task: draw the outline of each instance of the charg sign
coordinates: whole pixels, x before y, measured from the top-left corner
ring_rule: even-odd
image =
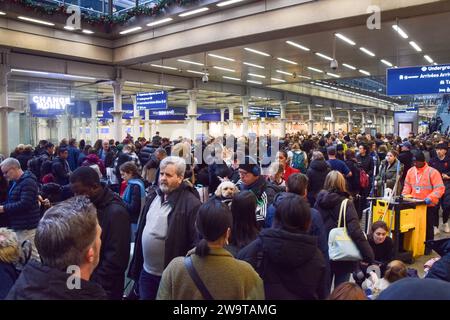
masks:
[[[35,95],[31,97],[32,104],[31,102],[30,106],[31,112],[33,116],[40,117],[53,117],[57,115],[65,114],[67,106],[71,104],[71,99],[67,96],[53,96]]]

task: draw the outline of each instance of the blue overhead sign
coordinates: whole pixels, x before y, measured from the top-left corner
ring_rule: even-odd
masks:
[[[169,108],[165,110],[151,110],[150,113],[150,119],[153,120],[185,120],[186,118],[186,108],[180,107],[175,107],[173,108]]]
[[[114,107],[113,102],[99,102],[97,106],[97,116],[102,119],[113,119],[113,114],[112,116],[111,112],[114,111]],[[122,118],[130,120],[133,116],[133,104],[122,104],[122,109],[123,113]],[[145,113],[142,109],[139,113],[140,113],[141,118],[143,118]]]
[[[437,65],[401,68],[393,68],[387,69],[387,94],[392,96],[405,95],[430,94],[450,93],[450,64],[444,65]]]
[[[136,98],[137,108],[140,110],[150,109],[151,110],[157,110],[166,109],[167,107],[167,91],[157,91],[153,92],[141,92],[136,94]]]

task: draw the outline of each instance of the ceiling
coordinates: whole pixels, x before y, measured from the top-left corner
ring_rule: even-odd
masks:
[[[425,53],[439,64],[450,62],[450,42],[444,39],[448,39],[448,30],[443,27],[450,18],[450,12],[406,19],[398,21],[398,25],[407,33],[409,39],[403,39],[392,27],[397,21],[382,22],[380,30],[369,30],[365,25],[351,28],[301,35],[297,37],[277,39],[214,51],[194,54],[167,59],[162,59],[132,66],[137,69],[196,78],[201,78],[203,73],[208,72],[210,80],[224,82],[258,85],[257,83],[247,83],[248,80],[261,82],[263,86],[267,86],[294,92],[301,90],[298,83],[308,83],[313,80],[324,79],[339,84],[342,79],[367,78],[379,82],[381,90],[377,90],[377,94],[383,95],[385,91],[384,77],[388,66],[379,60],[385,60],[395,66],[401,67],[430,64],[424,57]],[[337,70],[330,69],[330,61],[315,54],[320,53],[333,58],[333,45],[335,45],[335,57],[339,64]],[[336,31],[355,42],[353,46],[335,36]],[[306,47],[311,51],[304,51],[285,42],[290,41]],[[415,41],[423,51],[418,53],[408,42]],[[254,49],[270,55],[265,56],[245,50],[245,48]],[[375,57],[370,56],[359,49],[363,47],[374,53]],[[244,64],[251,63],[263,67],[264,69]],[[352,70],[344,66],[344,63],[357,68]],[[370,76],[360,73],[360,69],[369,72]],[[233,61],[225,60],[210,54],[235,60]],[[196,62],[198,64],[190,64],[179,60]],[[321,74],[308,68],[320,69]],[[279,59],[286,59],[295,63],[293,64]],[[162,65],[173,69],[157,67]],[[280,73],[279,70],[290,74]],[[236,78],[234,80],[224,77]],[[230,69],[225,70],[216,67]],[[198,72],[192,73],[188,70]]]

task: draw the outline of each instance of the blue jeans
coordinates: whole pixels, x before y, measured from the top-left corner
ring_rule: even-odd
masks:
[[[139,290],[140,300],[155,300],[157,295],[158,287],[159,289],[159,284],[161,280],[161,276],[158,276],[147,273],[144,269],[142,269],[139,280]]]

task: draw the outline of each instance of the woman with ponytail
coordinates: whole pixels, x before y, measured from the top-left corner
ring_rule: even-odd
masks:
[[[199,209],[196,224],[197,230],[202,239],[198,243],[196,247],[188,252],[186,257],[178,257],[172,260],[164,271],[156,299],[165,300],[196,300],[201,299],[234,300],[264,299],[264,292],[262,280],[248,263],[236,259],[224,248],[227,244],[231,233],[232,219],[232,214],[228,206],[217,200],[210,200],[202,205]],[[209,294],[205,296],[205,290],[198,287],[199,280],[194,281],[191,275],[193,268]],[[191,267],[188,271],[189,262]]]

